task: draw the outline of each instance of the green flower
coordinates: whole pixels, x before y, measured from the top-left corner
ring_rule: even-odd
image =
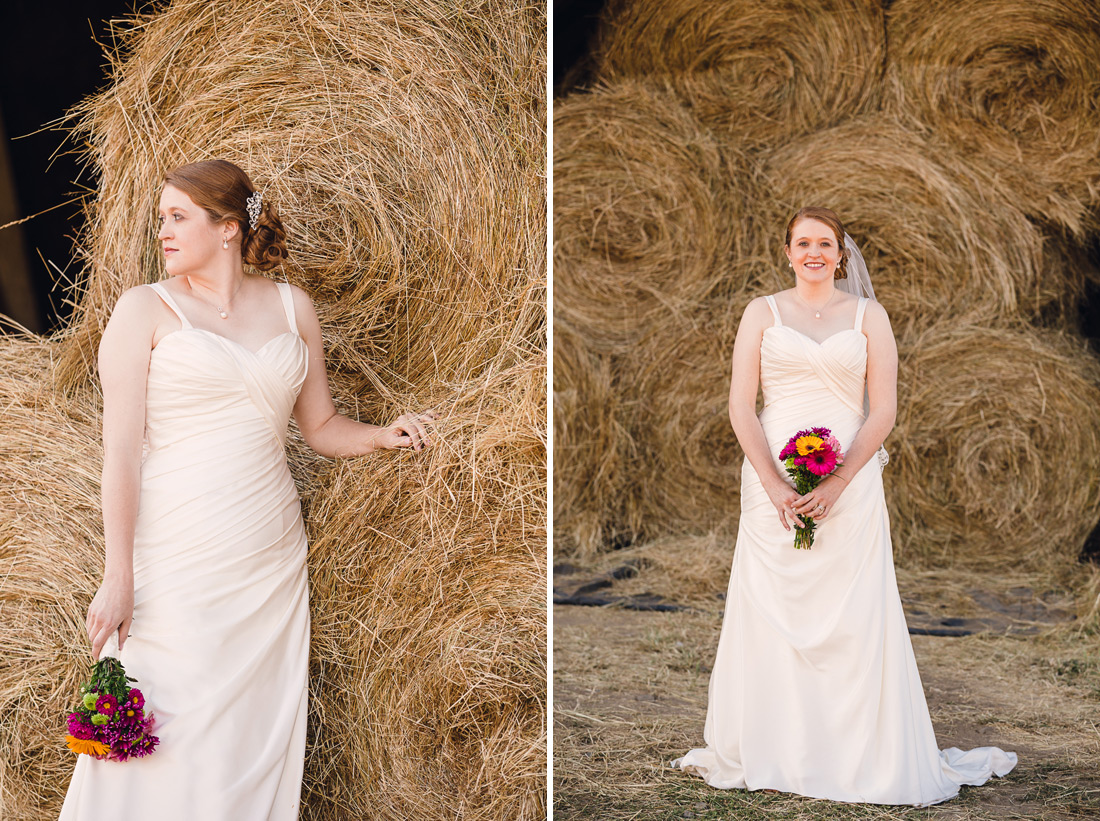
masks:
[[[91,721],[94,725],[101,726],[106,725],[109,720],[108,716],[98,713],[91,717]]]
[[[98,694],[94,693],[88,693],[83,696],[82,702],[84,707],[89,710],[95,710],[97,701]]]

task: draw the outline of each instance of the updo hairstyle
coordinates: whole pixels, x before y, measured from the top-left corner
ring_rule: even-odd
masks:
[[[284,226],[272,204],[265,199],[256,225],[250,225],[246,204],[247,198],[256,191],[247,174],[234,163],[223,160],[209,160],[182,165],[167,173],[162,181],[166,185],[171,185],[188,195],[196,204],[203,208],[214,222],[236,220],[241,230],[241,252],[243,261],[261,271],[268,271],[278,266],[289,257]]]
[[[807,206],[798,210],[787,224],[785,246],[789,250],[794,226],[802,219],[813,219],[826,224],[834,233],[840,252],[840,256],[834,274],[834,279],[847,279],[847,265],[849,258],[849,253],[844,243],[845,230],[838,215],[830,209],[817,206]]]

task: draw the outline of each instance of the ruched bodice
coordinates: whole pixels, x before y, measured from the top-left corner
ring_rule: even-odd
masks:
[[[856,470],[846,469],[843,491],[818,527],[812,550],[794,549],[792,533],[781,526],[778,513],[749,460],[742,467],[741,512],[721,634],[711,678],[703,747],[671,763],[719,788],[773,789],[840,801],[928,805],[953,797],[961,784],[981,784],[993,774],[1004,775],[1015,765],[1016,755],[992,748],[938,750],[905,622],[893,568],[888,514],[881,480],[886,451]],[[783,324],[773,297],[766,297],[776,322],[762,333],[759,376],[765,402],[759,418],[779,476],[787,476],[777,456],[792,434],[811,427],[829,427],[847,454],[864,422],[868,343],[861,327],[868,300],[860,299],[853,326],[818,342]]]
[[[776,323],[764,330],[760,353],[760,379],[764,402],[760,420],[779,471],[778,453],[791,435],[798,430],[818,426],[828,427],[838,438],[846,452],[864,421],[865,380],[867,360],[867,339],[861,328],[867,300],[860,298],[853,327],[836,332],[820,343],[782,322],[773,297],[767,296]]]
[[[254,351],[214,332],[193,327],[163,285],[151,286],[180,319],[181,329],[165,335],[150,353],[140,495],[134,535],[134,620],[121,657],[129,673],[137,678],[155,716],[161,744],[153,756],[120,764],[80,756],[61,816],[62,821],[159,818],[163,821],[291,821],[297,819],[305,740],[308,633],[307,546],[297,491],[287,465],[284,446],[289,419],[307,373],[309,350],[297,332],[290,285],[277,285],[289,328]]]

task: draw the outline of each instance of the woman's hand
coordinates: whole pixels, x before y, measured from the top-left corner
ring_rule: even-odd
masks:
[[[837,476],[827,476],[818,486],[797,500],[793,506],[796,513],[806,516],[819,523],[825,520],[831,512],[846,484],[845,480]]]
[[[133,616],[134,598],[133,581],[105,580],[95,595],[89,608],[86,620],[86,628],[91,642],[93,659],[98,661],[101,653],[111,635],[117,631],[120,651],[128,635]]]
[[[762,483],[770,500],[777,510],[780,522],[785,529],[789,531],[792,525],[801,528],[805,526],[795,515],[794,505],[800,498],[796,490],[776,473],[773,480],[767,483]]]
[[[399,417],[392,423],[382,428],[376,436],[375,441],[377,446],[385,449],[410,447],[417,451],[429,446],[431,442],[428,435],[427,426],[436,421],[438,415],[432,410],[416,414],[405,414]]]

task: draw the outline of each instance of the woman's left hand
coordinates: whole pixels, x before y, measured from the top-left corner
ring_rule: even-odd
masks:
[[[796,513],[810,518],[819,523],[825,520],[831,512],[846,484],[843,478],[828,476],[818,486],[794,502],[793,507]]]
[[[438,417],[434,410],[430,410],[415,414],[404,414],[382,429],[376,440],[377,446],[385,449],[410,447],[417,451],[429,446],[431,442],[428,433],[427,426],[435,422]]]

